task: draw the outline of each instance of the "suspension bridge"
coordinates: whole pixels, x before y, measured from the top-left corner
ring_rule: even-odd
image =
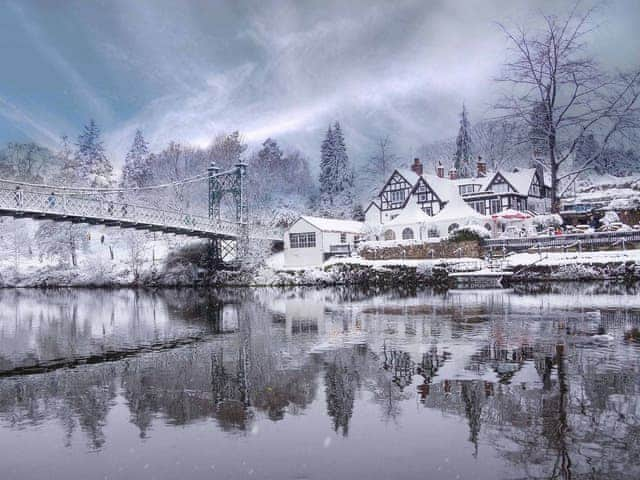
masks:
[[[248,221],[248,206],[246,186],[246,164],[239,163],[229,170],[222,171],[213,162],[205,174],[162,185],[132,188],[87,188],[58,185],[32,184],[10,180],[0,179],[0,216],[99,225],[197,237],[210,240],[214,248],[214,253],[222,258],[232,250],[239,256],[250,241],[255,240],[282,242],[282,231]],[[153,207],[123,200],[136,194],[191,184],[204,181],[208,182],[208,216],[199,215],[186,211]],[[221,201],[227,194],[231,198],[234,210],[232,219],[221,219]]]

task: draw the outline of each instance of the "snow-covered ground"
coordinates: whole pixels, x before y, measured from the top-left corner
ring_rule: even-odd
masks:
[[[0,286],[15,286],[68,285],[73,286],[126,285],[134,283],[136,277],[145,278],[157,273],[162,273],[165,269],[169,253],[178,249],[202,241],[186,237],[149,233],[96,226],[86,228],[82,244],[77,247],[77,266],[71,265],[70,255],[50,256],[42,254],[33,240],[19,248],[13,246],[13,252],[6,249],[0,257]],[[38,224],[29,220],[21,220],[16,222],[29,233],[36,228]],[[10,236],[12,219],[4,219],[4,235]],[[24,238],[33,238],[30,234]]]

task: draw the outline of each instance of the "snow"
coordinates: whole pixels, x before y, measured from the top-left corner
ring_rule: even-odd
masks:
[[[266,265],[270,268],[274,270],[283,269],[284,267],[284,252],[278,252],[268,257],[265,261]]]
[[[329,232],[342,232],[359,234],[363,232],[364,222],[320,217],[316,217],[303,215],[300,218],[322,231]]]
[[[640,250],[628,250],[626,251],[613,251],[581,252],[552,252],[540,254],[536,253],[519,253],[511,255],[506,258],[506,264],[512,267],[528,266],[534,264],[537,266],[555,266],[581,264],[598,264],[617,263],[633,261],[640,264]]]

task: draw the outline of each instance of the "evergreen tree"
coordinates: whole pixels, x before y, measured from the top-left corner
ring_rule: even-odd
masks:
[[[320,200],[323,213],[343,217],[350,217],[352,212],[354,196],[354,177],[350,165],[343,134],[339,123],[337,122],[329,129],[321,147]]]
[[[530,118],[529,141],[532,147],[533,158],[535,163],[543,162],[547,157],[549,153],[548,138],[548,133],[550,126],[550,120],[544,104],[539,101],[533,108]]]
[[[594,157],[598,154],[600,147],[593,134],[587,134],[578,138],[575,149],[574,160],[574,167],[581,167],[587,164]],[[596,161],[594,166],[597,173],[604,173],[603,166]]]
[[[463,108],[461,114],[459,131],[456,140],[456,151],[454,157],[454,166],[458,172],[458,176],[462,178],[467,178],[473,175],[472,158],[472,144],[470,123],[469,122],[465,105],[463,103]]]
[[[111,185],[112,179],[113,168],[106,156],[99,129],[94,120],[92,118],[87,126],[85,126],[83,132],[79,135],[77,145],[78,148],[75,160],[77,168],[76,175],[80,183],[87,184],[93,187],[105,187]]]
[[[141,130],[136,130],[132,146],[128,153],[126,154],[121,183],[122,187],[139,187],[149,185],[152,174],[149,159],[149,152],[148,145],[143,136]]]

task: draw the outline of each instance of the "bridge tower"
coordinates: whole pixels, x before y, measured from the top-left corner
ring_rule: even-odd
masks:
[[[237,240],[229,240],[217,239],[212,241],[214,257],[222,262],[235,254],[237,259],[247,254],[248,246],[248,201],[246,189],[247,175],[247,164],[239,161],[232,170],[221,172],[215,162],[211,162],[208,168],[208,188],[209,192],[208,207],[209,217],[217,222],[221,222],[221,200],[226,195],[231,195],[235,208],[235,222],[239,225],[240,235]]]

